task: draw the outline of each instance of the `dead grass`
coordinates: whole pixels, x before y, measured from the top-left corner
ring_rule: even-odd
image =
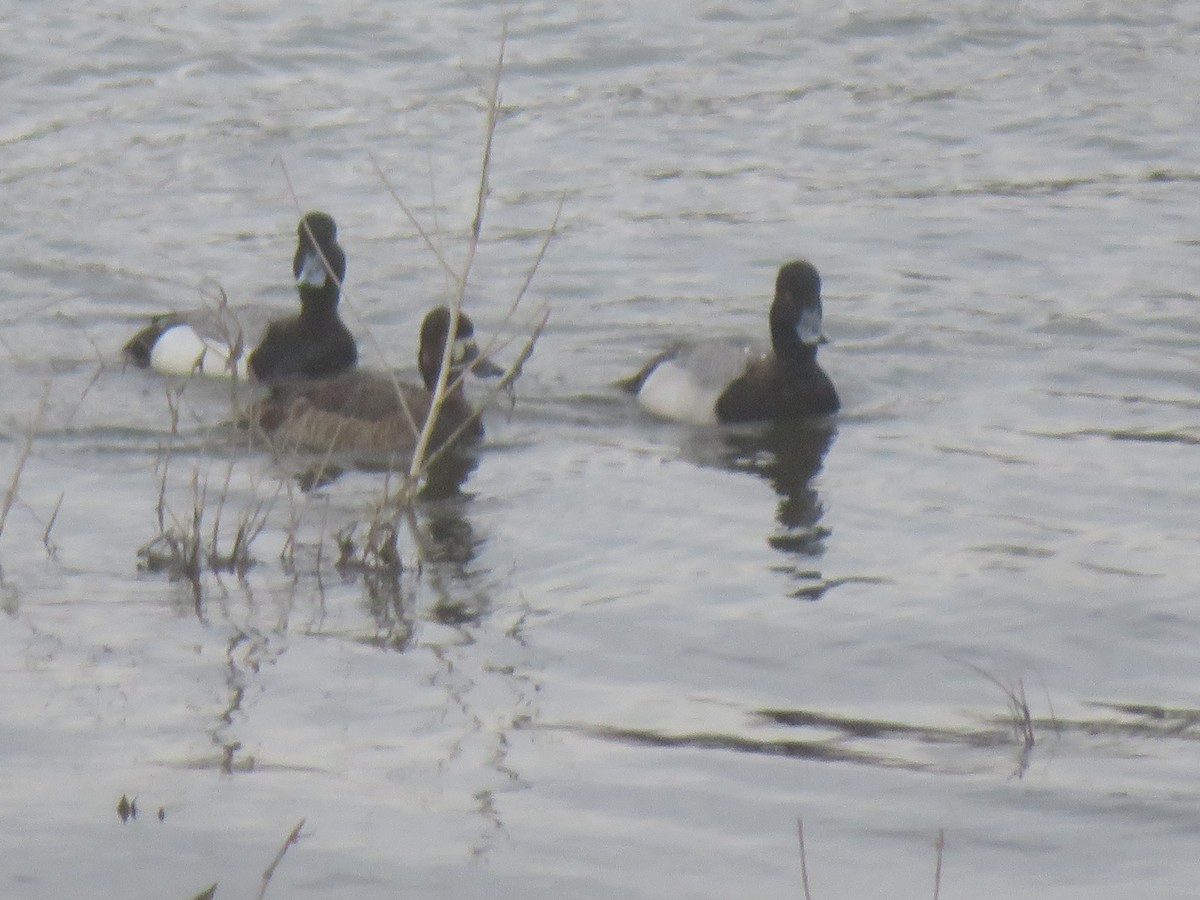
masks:
[[[813,894],[810,887],[803,823],[801,819],[797,817],[798,843],[800,856],[802,887],[805,900],[813,900]],[[933,890],[932,896],[934,900],[939,900],[945,845],[945,829],[939,829],[935,844],[936,856]]]
[[[374,505],[365,521],[342,529],[335,538],[341,565],[367,571],[385,571],[399,565],[396,538],[401,525],[408,524],[419,557],[422,545],[417,511],[422,490],[446,455],[454,451],[463,435],[475,427],[485,408],[517,381],[547,323],[549,313],[547,304],[535,310],[523,330],[523,336],[502,339],[516,316],[557,229],[562,209],[561,200],[549,227],[495,335],[479,342],[485,355],[516,346],[515,358],[481,401],[473,406],[473,414],[444,440],[433,442],[438,422],[445,405],[467,374],[451,375],[452,341],[445,346],[428,416],[417,422],[393,373],[392,378],[400,405],[418,439],[400,478],[386,477],[380,501]],[[508,19],[502,21],[498,54],[485,95],[486,116],[475,207],[462,260],[457,266],[450,261],[426,227],[388,177],[378,159],[371,157],[375,172],[391,198],[415,230],[451,283],[449,334],[455,334],[463,309],[464,298],[483,233],[490,187],[493,145],[500,102],[500,87],[504,66]],[[387,355],[369,327],[362,329],[366,339],[382,357]],[[298,212],[302,208],[285,165],[281,165]],[[318,465],[322,471],[333,456],[332,445]]]
[[[0,537],[2,537],[9,515],[18,496],[21,478],[32,451],[34,443],[43,423],[48,407],[53,383],[48,379],[33,417],[25,431],[21,450],[0,506]],[[47,528],[45,539],[48,543],[49,528]]]
[[[1022,679],[1018,678],[1014,681],[1006,682],[980,666],[964,660],[954,660],[979,674],[1000,689],[1006,700],[1015,741],[1019,744],[1018,762],[1011,776],[1021,779],[1028,769],[1037,740],[1034,724]],[[1053,708],[1051,714],[1053,722]]]
[[[263,872],[259,889],[256,895],[256,900],[263,900],[275,871],[283,859],[289,847],[299,842],[301,830],[307,820],[302,818],[295,826],[285,839],[271,862]],[[218,883],[214,883],[191,899],[193,900],[215,900]]]
[[[180,488],[180,404],[190,378],[166,388],[171,432],[159,453],[155,535],[138,550],[140,566],[190,583],[198,616],[203,616],[203,583],[209,573],[230,573],[242,579],[256,562],[254,547],[279,507],[286,506],[281,563],[293,567],[303,527],[312,515],[313,488],[328,482],[335,469],[333,445],[309,463],[308,473],[298,483],[289,477],[279,479],[276,488],[235,502],[234,479],[239,461],[228,457],[228,434],[220,436],[227,458],[223,463],[204,451],[188,473],[185,487]],[[411,457],[385,473],[378,498],[350,525],[320,522],[318,567],[324,557],[319,547],[332,538],[338,571],[396,579],[402,570],[401,545],[411,546],[414,558],[407,570],[419,578],[426,547],[420,511],[424,488],[445,481],[445,471],[459,471],[448,455],[457,448],[464,433],[475,427],[485,408],[518,380],[550,315],[545,303],[526,317],[521,313],[531,284],[557,231],[562,208],[561,200],[545,235],[495,335],[476,338],[485,354],[514,349],[513,361],[464,423],[445,440],[434,441],[435,430],[445,405],[465,375],[451,374],[452,341],[445,347],[427,418],[415,422],[393,374],[397,395],[418,437]],[[385,190],[416,230],[451,283],[451,335],[463,313],[463,301],[484,231],[507,36],[507,20],[503,21],[498,53],[486,91],[486,114],[475,204],[461,262],[453,264],[390,181],[377,159],[371,160]],[[231,371],[230,408],[234,421],[240,419],[245,384]],[[232,361],[240,359],[245,349],[242,334],[233,327],[229,334]],[[383,359],[388,355],[370,328],[363,326],[361,335]],[[285,164],[278,162],[298,212],[303,208]],[[215,287],[217,313],[224,313],[228,305],[224,290]],[[412,538],[400,540],[406,530]],[[512,326],[519,317],[525,324]]]
[[[157,468],[159,479],[156,513],[157,534],[138,549],[139,567],[147,571],[162,572],[191,585],[197,617],[203,618],[203,581],[206,572],[232,574],[242,579],[255,563],[252,546],[268,524],[270,514],[284,488],[282,483],[265,499],[254,485],[250,500],[231,513],[230,503],[237,460],[230,454],[223,463],[205,453],[191,467],[184,503],[179,504],[172,495],[171,486],[180,432],[179,427],[181,404],[190,379],[181,382],[168,384],[165,392],[170,418],[170,429],[167,443],[160,448]],[[211,432],[205,443],[211,447],[225,441]],[[236,403],[237,378],[233,388]]]

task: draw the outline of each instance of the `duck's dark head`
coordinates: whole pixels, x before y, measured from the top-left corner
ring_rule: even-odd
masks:
[[[307,310],[331,309],[336,307],[346,269],[346,256],[337,241],[337,227],[332,217],[322,212],[308,212],[301,220],[297,230],[298,242],[293,264],[293,271],[301,299],[302,309]]]
[[[780,268],[776,282],[775,297],[770,312],[770,325],[773,344],[777,354],[815,353],[816,346],[827,341],[823,331],[823,316],[821,298],[821,280],[816,268],[803,260],[788,263]]]
[[[441,306],[429,312],[422,323],[418,359],[418,366],[427,389],[433,391],[440,369],[445,347],[450,333],[451,313],[447,307]],[[482,367],[495,367],[484,357],[480,356],[478,347],[474,339],[473,321],[464,313],[459,314],[450,360],[450,378],[455,378],[468,368],[477,371]],[[486,369],[481,374],[491,374]]]

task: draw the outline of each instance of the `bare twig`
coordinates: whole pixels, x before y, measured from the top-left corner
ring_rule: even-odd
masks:
[[[943,860],[945,845],[945,836],[944,829],[939,829],[936,847],[937,851],[933,900],[939,900],[940,888]]]
[[[69,427],[73,422],[76,415],[82,407],[86,398],[104,371],[105,366],[101,358],[74,406],[66,416],[62,427]],[[92,345],[99,357],[101,351],[89,334],[84,330],[84,335]]]
[[[502,24],[498,56],[489,93],[484,145],[475,215],[472,222],[471,232],[461,273],[457,277],[456,293],[450,306],[450,320],[438,376],[432,395],[429,412],[417,442],[409,469],[409,478],[414,481],[418,479],[425,465],[425,457],[446,396],[462,303],[474,257],[478,247],[489,188],[490,163],[499,104],[499,87],[503,69],[508,24],[506,18]]]
[[[43,532],[42,541],[45,549],[49,557],[53,558],[57,555],[58,547],[53,542],[51,538],[51,533],[55,524],[66,493],[61,491],[54,508]]]
[[[557,229],[565,201],[565,194],[560,198],[551,224],[545,235],[534,259],[527,271],[524,279],[513,301],[490,341],[483,347],[481,352],[486,356],[491,355],[501,345],[500,336],[515,314],[540,266],[552,240],[557,233]]]
[[[23,445],[0,508],[0,536],[2,536],[8,516],[17,497],[20,482],[24,468],[31,454],[34,442],[39,432],[49,404],[52,382],[47,380],[33,418],[25,432]]]
[[[797,818],[798,836],[801,865],[802,884],[805,898],[805,900],[812,900],[812,895],[810,890],[806,857],[804,836],[802,819]]]
[[[812,900],[812,894],[809,885],[803,824],[802,819],[797,818],[798,838],[801,866],[802,884],[805,900]],[[939,829],[936,844],[936,861],[933,900],[939,900],[945,843],[945,829]]]
[[[1012,774],[1021,779],[1029,766],[1036,739],[1031,712],[1027,701],[1022,679],[1018,678],[1015,683],[1007,684],[991,673],[970,661],[956,659],[956,661],[981,675],[1000,689],[1006,697],[1015,736],[1022,746],[1019,756],[1017,767]]]
[[[302,818],[296,825],[280,847],[275,857],[263,874],[259,891],[257,895],[257,900],[262,900],[275,870],[291,845],[298,843],[299,834],[307,819]]]
[[[434,255],[445,272],[454,283],[458,281],[458,274],[435,243],[428,232],[424,228],[415,214],[405,202],[390,180],[376,157],[372,154],[370,158],[376,173],[389,193],[421,237],[427,247]]]
[[[446,440],[429,455],[425,463],[426,469],[435,462],[454,445],[455,441],[468,429],[472,427],[482,414],[485,407],[497,396],[512,384],[520,375],[524,364],[532,354],[536,343],[548,321],[549,311],[543,309],[542,314],[518,356],[491,390],[485,402],[478,405],[470,416],[456,428]]]
[[[337,277],[323,251],[315,240],[306,219],[301,218],[301,225],[317,250],[328,273],[337,284],[342,296],[342,303],[348,305],[374,350],[382,356],[386,356],[385,350],[367,323],[358,316],[341,280]],[[378,162],[371,159],[383,182],[393,197],[420,232],[427,244],[442,264],[453,276],[453,271],[421,227],[414,216],[384,176]],[[389,376],[408,424],[415,434],[420,430],[395,373],[389,371]],[[275,159],[282,172],[295,208],[300,211],[301,205],[285,161],[280,156]],[[336,445],[340,427],[335,432],[325,457],[324,463],[328,462]]]
[[[503,20],[498,52],[487,92],[485,129],[474,212],[462,264],[453,266],[438,242],[436,224],[434,232],[426,228],[392,183],[379,160],[372,155],[371,162],[378,177],[449,279],[449,338],[442,350],[438,376],[429,392],[429,407],[423,421],[417,421],[395,370],[386,371],[396,391],[398,407],[415,437],[415,445],[395,492],[387,482],[381,500],[373,512],[362,553],[385,561],[376,550],[380,546],[390,554],[394,541],[388,540],[402,520],[407,519],[417,543],[418,568],[422,553],[421,536],[415,526],[413,503],[432,466],[470,429],[475,428],[484,409],[502,391],[509,388],[521,372],[545,326],[548,314],[545,305],[535,314],[533,328],[518,356],[483,403],[475,406],[466,422],[458,423],[447,439],[434,443],[438,421],[451,397],[457,396],[466,374],[453,366],[455,342],[467,287],[480,243],[490,190],[491,163],[500,108],[500,85],[505,63],[508,21]],[[482,350],[487,355],[494,347],[518,341],[520,335],[500,339],[521,304],[558,228],[565,198],[560,200],[552,222],[499,329]],[[364,334],[384,358],[388,354],[368,328]],[[279,161],[298,211],[300,206],[284,162]],[[294,523],[284,553],[295,553],[295,528]],[[329,459],[337,444],[336,433],[324,458]],[[345,534],[344,557],[351,533]],[[437,204],[433,203],[436,223]]]

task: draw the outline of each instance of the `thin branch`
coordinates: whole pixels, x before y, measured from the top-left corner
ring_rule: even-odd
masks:
[[[346,293],[343,282],[337,277],[323,251],[317,243],[306,219],[301,218],[301,225],[317,250],[328,273],[334,280],[342,296],[342,300],[351,310],[356,321],[363,326],[363,330],[375,351],[383,358],[387,355],[374,333],[356,312]],[[372,161],[384,184],[406,214],[421,233],[427,244],[444,266],[448,265],[387,179],[377,161],[372,156]],[[389,370],[389,376],[408,424],[415,433],[419,431],[418,425],[400,386],[398,376]],[[285,161],[280,156],[275,159],[280,167],[294,205],[298,213],[302,209]],[[336,431],[335,438],[331,441],[323,464],[327,463],[336,445]]]
[[[945,845],[945,837],[944,828],[939,830],[936,846],[937,854],[936,859],[935,880],[933,900],[939,900],[940,888],[943,860]]]
[[[485,129],[486,137],[483,158],[481,162],[480,177],[476,213],[472,225],[472,235],[476,244],[481,233],[486,200],[490,192],[489,184],[490,162],[494,136],[499,110],[499,88],[502,75],[508,28],[508,18],[504,17],[501,24],[500,47],[487,99],[487,118]],[[466,273],[469,269],[469,264],[464,270],[464,283]]]
[[[560,220],[566,197],[565,192],[560,198],[551,224],[543,239],[536,255],[528,270],[515,298],[496,330],[492,338],[481,350],[484,356],[488,356],[501,346],[500,335],[508,325],[526,294],[543,260],[551,242],[557,233],[558,224]]]
[[[67,429],[73,423],[76,415],[83,406],[85,399],[97,382],[104,371],[105,367],[102,360],[97,363],[97,366],[84,388],[78,400],[66,417],[62,427]],[[84,334],[92,344],[98,354],[101,352],[85,329]]]
[[[802,819],[797,818],[799,848],[801,864],[802,883],[805,900],[812,900],[812,896],[809,884]]]
[[[26,431],[23,446],[0,508],[0,536],[3,533],[8,516],[16,499],[23,470],[31,454],[34,442],[39,432],[48,407],[53,381],[47,380],[33,419]]]
[[[476,211],[461,274],[457,279],[457,291],[451,306],[448,338],[443,349],[439,373],[432,395],[430,409],[415,448],[409,471],[409,480],[417,481],[425,465],[425,458],[446,394],[462,303],[473,260],[478,247],[488,190],[489,170],[499,102],[499,85],[503,69],[508,23],[506,18],[502,24],[499,50],[489,97],[489,102]]]
[[[257,900],[261,900],[265,895],[267,888],[276,868],[282,860],[288,849],[293,844],[298,843],[299,833],[305,823],[306,819],[302,818],[296,825],[280,847],[275,857],[263,874],[259,891],[257,895]]]
[[[426,469],[439,459],[467,429],[471,428],[482,414],[484,409],[504,390],[518,378],[524,364],[532,354],[535,345],[546,325],[549,315],[548,309],[543,309],[541,317],[515,360],[491,390],[485,401],[477,406],[469,417],[456,428],[429,456],[425,464]]]
[[[434,255],[448,276],[457,284],[458,274],[436,245],[408,205],[404,201],[387,176],[377,158],[371,153],[370,158],[375,171],[389,193],[408,219],[423,240],[426,246]]]
[[[43,532],[42,541],[47,554],[52,558],[56,555],[58,548],[52,541],[51,534],[62,506],[63,501],[65,497],[65,492],[61,492],[45,528]]]
[[[281,155],[274,159],[280,167],[287,185],[289,194],[300,218],[300,225],[315,250],[320,258],[328,276],[332,279],[338,288],[340,294],[344,294],[344,286],[342,280],[334,270],[333,266],[313,233],[311,227],[303,214],[296,191],[286,164]]]

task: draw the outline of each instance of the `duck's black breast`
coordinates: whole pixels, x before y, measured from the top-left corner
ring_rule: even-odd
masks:
[[[750,365],[743,374],[731,382],[718,398],[716,405],[717,420],[722,423],[736,423],[828,415],[839,411],[840,401],[832,382],[813,357],[804,359],[783,361],[772,354]]]
[[[314,379],[335,376],[353,368],[357,362],[357,347],[352,335],[336,314],[314,323],[299,316],[271,323],[258,346],[249,356],[250,369],[256,378],[265,382],[276,382],[294,378]]]

